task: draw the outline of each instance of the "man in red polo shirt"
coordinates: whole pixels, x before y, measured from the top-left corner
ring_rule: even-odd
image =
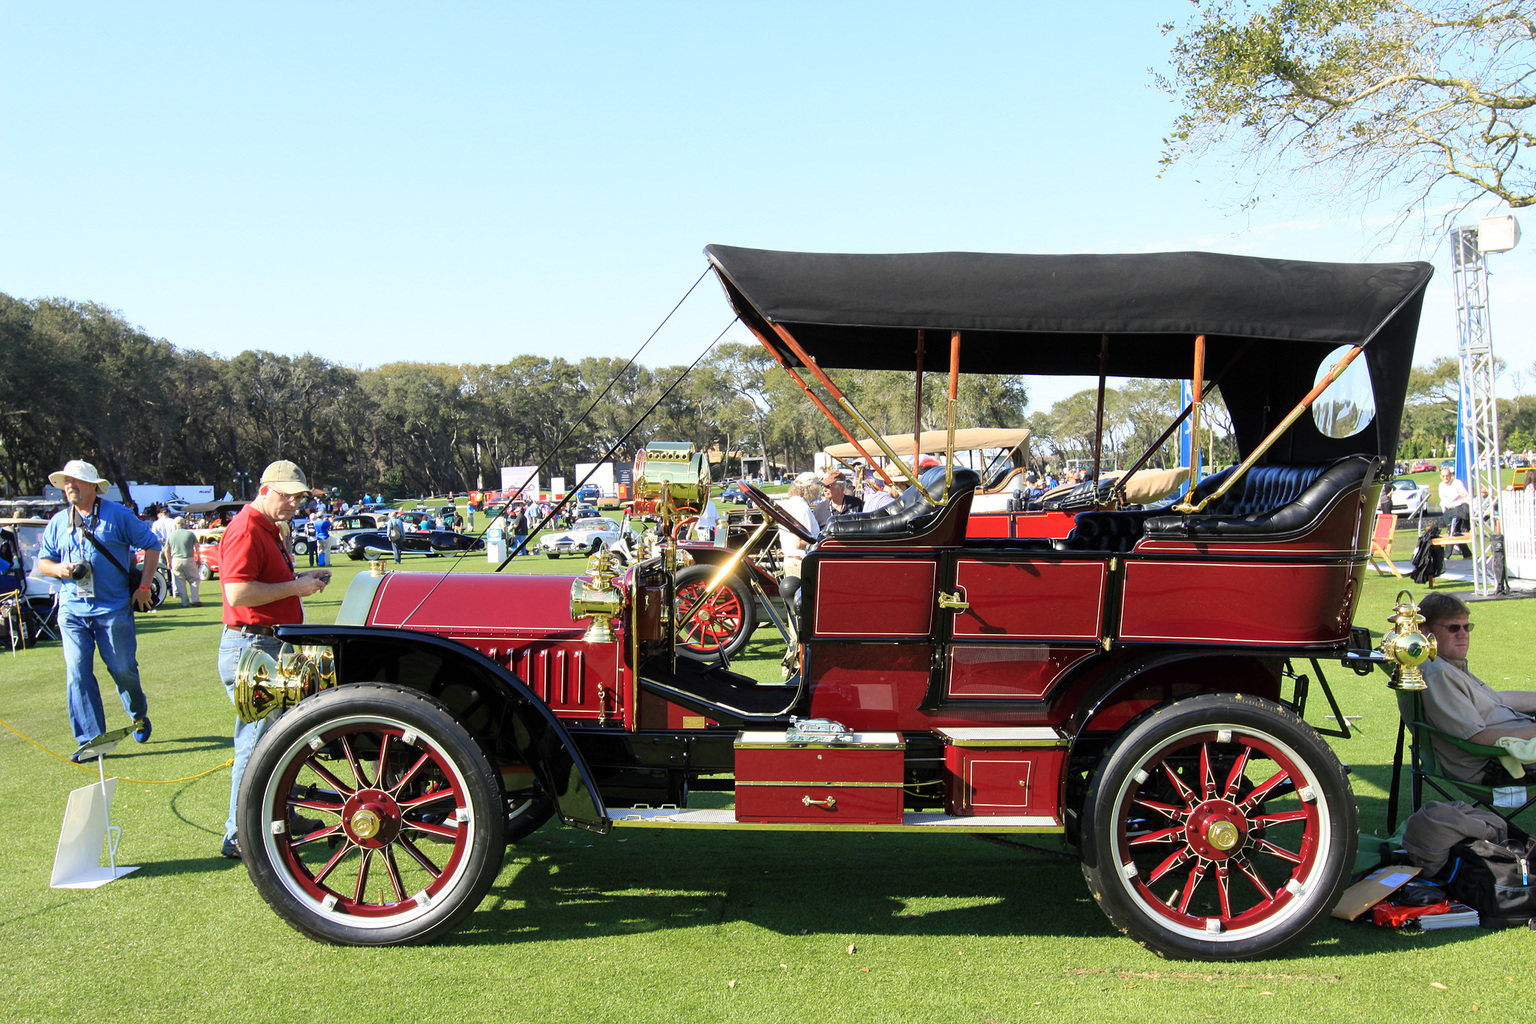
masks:
[[[225,628],[221,638],[218,663],[220,677],[233,704],[238,662],[247,647],[256,646],[275,657],[282,645],[274,634],[276,625],[303,623],[304,615],[301,599],[322,591],[332,575],[325,568],[297,574],[277,524],[290,520],[310,489],[304,474],[293,462],[279,461],[271,463],[262,474],[258,496],[240,511],[223,534],[220,544],[220,574],[223,590]],[[225,857],[240,859],[235,816],[241,779],[251,752],[272,718],[246,724],[237,717],[233,733],[234,751],[229,808],[221,851]]]

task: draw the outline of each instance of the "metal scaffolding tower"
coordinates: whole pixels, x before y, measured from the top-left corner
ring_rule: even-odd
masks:
[[[1460,372],[1460,426],[1469,444],[1471,462],[1466,483],[1471,493],[1470,511],[1475,594],[1487,596],[1502,585],[1502,579],[1494,579],[1488,551],[1497,527],[1494,520],[1500,488],[1500,450],[1494,382],[1494,362],[1488,306],[1488,280],[1485,248],[1480,247],[1480,225],[1456,228],[1451,232],[1453,279],[1457,311]]]

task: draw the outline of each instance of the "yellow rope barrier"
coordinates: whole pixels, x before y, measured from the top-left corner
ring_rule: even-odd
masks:
[[[18,737],[41,751],[70,766],[87,772],[93,775],[97,774],[96,769],[82,764],[78,764],[40,744],[28,737],[0,717],[0,724]],[[216,766],[195,775],[176,779],[162,780],[145,780],[119,776],[119,780],[127,783],[153,785],[181,783],[201,778],[232,766],[233,757]]]

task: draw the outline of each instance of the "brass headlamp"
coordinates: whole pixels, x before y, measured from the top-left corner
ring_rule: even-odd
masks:
[[[1397,662],[1400,669],[1389,684],[1393,689],[1413,691],[1427,689],[1420,666],[1438,655],[1436,638],[1420,628],[1425,620],[1409,592],[1404,590],[1399,592],[1396,604],[1388,620],[1394,627],[1384,635],[1380,648],[1383,654]]]
[[[330,647],[321,645],[294,646],[285,643],[275,657],[255,645],[245,648],[236,664],[235,709],[242,721],[249,723],[261,720],[275,711],[287,710],[306,697],[337,684],[333,652]]]

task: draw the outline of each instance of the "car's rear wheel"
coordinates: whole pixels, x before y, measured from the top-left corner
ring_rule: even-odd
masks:
[[[744,648],[757,624],[755,604],[750,589],[740,578],[734,575],[727,577],[716,591],[700,604],[700,600],[717,571],[717,566],[697,564],[680,569],[675,578],[675,601],[678,617],[677,652],[680,656],[699,661],[713,661],[722,657],[731,658]],[[690,608],[696,609],[684,618]]]
[[[474,738],[441,703],[414,690],[373,683],[342,686],[307,699],[272,725],[253,753],[242,782],[238,818],[243,858],[256,888],[277,913],[298,930],[317,939],[338,944],[375,946],[423,942],[453,927],[479,903],[500,871],[509,813],[496,772]],[[322,827],[301,835],[289,830],[293,815],[318,818]]]
[[[1087,795],[1083,870],[1096,900],[1117,927],[1163,957],[1232,960],[1272,955],[1300,938],[1333,908],[1348,881],[1357,843],[1357,812],[1345,772],[1325,742],[1295,714],[1271,702],[1243,694],[1202,694],[1155,708],[1112,745],[1094,776]]]
[[[212,579],[213,575],[213,571],[205,561],[199,565],[198,575],[201,581],[206,582]]]
[[[307,555],[311,549],[311,545],[308,539],[301,537],[293,538],[292,547],[293,554],[301,557]]]

